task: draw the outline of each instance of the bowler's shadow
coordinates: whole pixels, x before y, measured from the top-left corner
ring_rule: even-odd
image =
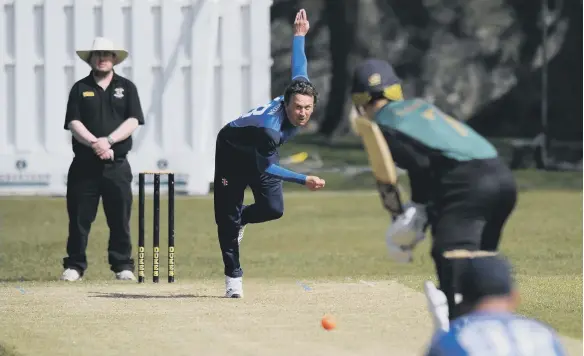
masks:
[[[9,277],[11,278],[1,279],[0,278],[0,283],[6,283],[21,282],[38,281],[38,280],[29,279],[22,277]]]
[[[111,293],[93,292],[89,292],[91,298],[101,298],[124,299],[173,299],[196,298],[224,298],[221,296],[202,295],[190,294],[182,294],[160,295],[142,294],[120,293]]]

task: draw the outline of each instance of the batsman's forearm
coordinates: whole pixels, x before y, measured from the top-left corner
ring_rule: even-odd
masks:
[[[73,120],[69,125],[69,129],[76,140],[82,144],[86,146],[91,147],[92,143],[96,141],[97,139],[84,125],[83,123],[77,120]]]
[[[110,134],[110,138],[111,137],[115,143],[116,142],[122,141],[129,137],[136,129],[139,125],[138,120],[134,118],[129,118],[122,123],[117,129]]]

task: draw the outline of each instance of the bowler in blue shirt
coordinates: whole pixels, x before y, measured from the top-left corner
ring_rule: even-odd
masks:
[[[300,128],[308,123],[317,101],[317,91],[308,78],[307,69],[307,60],[304,50],[305,36],[309,29],[309,24],[305,10],[299,10],[294,23],[294,35],[292,49],[292,80],[282,96],[275,98],[267,104],[251,110],[225,126],[219,132],[216,143],[214,190],[214,207],[220,247],[222,252],[226,287],[226,298],[243,298],[242,278],[243,274],[239,258],[239,247],[245,226],[251,223],[258,223],[279,219],[283,214],[283,203],[282,182],[286,181],[304,185],[311,190],[317,190],[324,187],[325,181],[318,177],[299,174],[279,166],[278,147],[296,135]],[[248,185],[252,190],[255,202],[248,206],[243,206],[244,192]]]

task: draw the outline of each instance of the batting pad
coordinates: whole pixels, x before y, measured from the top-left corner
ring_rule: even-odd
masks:
[[[374,122],[363,117],[357,117],[355,120],[355,124],[357,131],[363,142],[367,153],[369,162],[375,177],[380,183],[395,185],[397,182],[397,174],[394,162],[386,141],[378,125]]]

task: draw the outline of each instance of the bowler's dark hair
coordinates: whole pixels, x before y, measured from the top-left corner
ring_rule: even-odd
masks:
[[[299,79],[295,80],[286,88],[284,96],[284,103],[287,105],[293,95],[298,94],[310,96],[314,97],[314,104],[316,104],[318,96],[318,92],[311,82],[305,79]]]

